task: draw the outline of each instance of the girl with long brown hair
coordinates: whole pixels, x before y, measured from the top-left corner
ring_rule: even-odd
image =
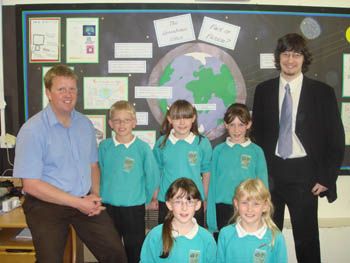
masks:
[[[198,225],[194,216],[195,212],[199,210],[201,206],[201,194],[193,181],[187,178],[180,178],[173,182],[166,193],[166,204],[169,210],[164,222],[164,224],[159,225],[151,230],[147,236],[141,250],[141,262],[155,263],[164,262],[184,263],[188,262],[205,263],[216,263],[216,243],[212,235],[205,229]]]

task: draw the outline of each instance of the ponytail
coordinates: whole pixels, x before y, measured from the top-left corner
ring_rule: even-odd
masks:
[[[174,241],[172,235],[172,221],[174,217],[173,213],[170,210],[165,218],[165,219],[162,230],[162,235],[163,245],[162,256],[161,254],[160,258],[167,258],[169,255],[173,247],[173,243]]]
[[[182,191],[182,195],[187,197],[191,199],[201,200],[201,195],[198,189],[195,184],[191,179],[185,178],[179,178],[172,183],[168,189],[166,195],[166,200],[169,201],[180,191]],[[173,228],[172,227],[172,222],[174,218],[173,211],[169,210],[165,218],[162,229],[162,235],[163,247],[162,254],[159,258],[167,258],[170,254],[172,250],[174,243],[172,232]]]

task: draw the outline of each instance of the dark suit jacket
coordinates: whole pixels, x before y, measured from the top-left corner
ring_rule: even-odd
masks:
[[[335,95],[333,89],[324,83],[310,79],[304,76],[297,113],[295,131],[307,154],[314,165],[316,182],[330,189],[325,193],[329,202],[333,202],[337,198],[336,191],[336,182],[343,159],[345,147],[345,138],[343,125],[340,116]],[[279,131],[279,78],[275,78],[264,82],[258,85],[255,91],[253,111],[253,125],[252,134],[256,141],[256,143],[262,147],[266,156],[268,167],[275,152]]]

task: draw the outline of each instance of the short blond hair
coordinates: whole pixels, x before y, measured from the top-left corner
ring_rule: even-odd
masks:
[[[124,100],[121,100],[116,102],[110,107],[109,116],[111,120],[113,116],[116,112],[121,111],[126,111],[131,114],[131,115],[133,119],[136,119],[136,111],[134,106],[129,102]]]
[[[74,79],[77,83],[78,78],[75,72],[69,67],[65,65],[57,65],[53,67],[45,74],[44,79],[45,88],[49,90],[51,90],[52,84],[53,79],[56,77],[65,77]]]

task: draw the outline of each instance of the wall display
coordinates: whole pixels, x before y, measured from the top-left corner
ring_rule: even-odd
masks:
[[[60,38],[61,34],[60,25],[60,18],[51,17],[53,18],[29,18],[30,31],[29,35],[30,51],[30,62],[60,62]]]
[[[85,114],[104,115],[108,117],[108,108],[115,100],[126,99],[134,103],[137,111],[143,114],[140,118],[144,130],[158,131],[155,136],[159,137],[159,130],[168,106],[178,99],[185,99],[194,104],[198,111],[198,119],[200,131],[209,138],[213,146],[223,141],[226,137],[223,122],[223,116],[228,106],[235,102],[246,103],[251,110],[256,85],[265,80],[278,76],[279,72],[275,69],[273,53],[278,38],[288,33],[295,32],[303,35],[308,41],[313,57],[313,63],[306,75],[326,83],[334,88],[341,110],[341,104],[350,102],[349,89],[350,18],[348,9],[331,8],[226,4],[222,5],[206,4],[93,4],[70,5],[26,5],[16,7],[22,31],[18,35],[23,56],[21,66],[24,73],[19,76],[23,79],[24,118],[28,119],[42,108],[42,95],[37,89],[40,80],[38,67],[48,67],[45,63],[30,63],[29,45],[26,41],[29,37],[31,19],[60,18],[62,31],[60,36],[62,44],[61,51],[61,63],[73,66],[79,77],[78,87],[81,94],[78,98],[77,109]],[[350,174],[350,151],[347,149],[341,173]],[[350,138],[350,131],[347,127],[344,110],[343,117],[347,138]],[[110,136],[111,131],[108,127],[106,137]],[[118,84],[112,82],[117,80],[124,82]]]
[[[66,18],[66,63],[98,63],[99,59],[99,19],[97,18]]]
[[[104,109],[108,110],[113,103],[119,100],[128,100],[128,77],[84,77],[83,81],[84,85],[84,109]]]
[[[95,131],[96,139],[98,146],[102,140],[106,139],[106,116],[104,115],[86,115],[91,121],[93,124]]]

